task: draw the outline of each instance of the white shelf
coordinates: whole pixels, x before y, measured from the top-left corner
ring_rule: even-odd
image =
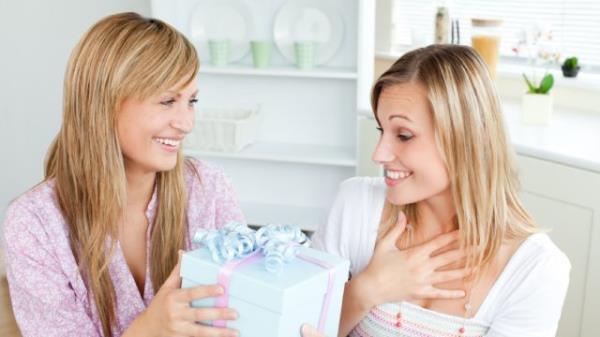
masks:
[[[252,202],[245,202],[241,201],[240,205],[243,212],[246,217],[246,221],[251,225],[256,225],[260,226],[268,224],[291,224],[299,226],[302,230],[315,231],[319,225],[325,222],[328,214],[328,210],[323,208],[306,206],[298,206],[271,204]]]
[[[278,77],[320,78],[327,79],[344,79],[353,80],[357,79],[358,75],[355,69],[349,68],[316,67],[309,70],[304,70],[296,68],[292,66],[288,67],[275,66],[267,68],[260,69],[245,65],[237,65],[233,64],[222,67],[216,67],[209,65],[201,66],[200,70],[200,74],[244,75]]]
[[[189,155],[201,157],[211,157],[258,160],[292,163],[298,163],[324,165],[348,167],[356,167],[356,156],[353,148],[327,146],[321,145],[290,144],[284,143],[277,143],[259,142],[248,146],[239,152],[225,152],[185,149],[185,153]]]

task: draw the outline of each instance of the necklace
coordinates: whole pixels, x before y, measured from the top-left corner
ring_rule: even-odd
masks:
[[[468,290],[466,286],[465,287],[465,295],[464,314],[462,324],[462,325],[458,330],[459,334],[463,335],[466,331],[465,327],[467,319],[470,315],[471,309],[472,309],[471,300],[471,296],[472,292],[473,282],[468,282],[469,285]],[[466,279],[467,278],[463,279],[463,284],[466,283]]]

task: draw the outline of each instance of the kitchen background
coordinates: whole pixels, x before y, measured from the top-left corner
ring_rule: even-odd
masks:
[[[0,176],[0,220],[11,200],[41,180],[44,155],[60,124],[63,74],[70,51],[86,29],[98,19],[114,12],[129,11],[160,17],[176,26],[196,43],[203,62],[199,76],[200,102],[196,129],[186,143],[187,153],[223,166],[234,183],[250,223],[257,224],[272,222],[295,223],[310,231],[324,221],[340,181],[355,175],[380,175],[380,168],[370,163],[370,153],[377,139],[368,101],[371,82],[406,50],[438,41],[471,44],[478,36],[487,38],[481,52],[489,54],[489,64],[497,64],[495,75],[512,141],[517,151],[524,199],[530,210],[572,260],[571,282],[558,336],[600,336],[600,263],[600,20],[600,1],[527,0],[494,2],[490,1],[320,0],[240,0],[16,1],[0,0],[0,112],[5,120],[0,124],[2,169]],[[534,96],[546,100],[533,106],[548,106],[548,110],[530,110],[526,104],[530,96],[521,73],[535,74],[538,82],[547,69],[556,80],[550,95]],[[10,313],[3,270],[0,265],[0,336],[19,336]],[[564,78],[559,65],[569,56],[578,56],[582,68],[576,78]],[[503,19],[498,22],[478,19]]]

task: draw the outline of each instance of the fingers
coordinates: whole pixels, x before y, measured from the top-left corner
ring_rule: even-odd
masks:
[[[454,250],[448,251],[431,258],[430,262],[433,269],[437,269],[444,266],[448,265],[452,263],[461,261],[466,255],[465,251],[460,249],[456,249]]]
[[[459,269],[454,269],[452,270],[435,272],[432,277],[432,284],[438,284],[465,278],[467,276],[472,274],[474,270],[473,268],[461,268]]]
[[[182,318],[188,321],[202,321],[225,320],[234,320],[238,318],[238,314],[235,310],[228,308],[190,308],[183,311]]]
[[[316,329],[310,325],[308,324],[303,324],[301,328],[301,331],[302,337],[326,337]]]
[[[187,335],[191,336],[200,337],[239,337],[239,332],[235,330],[231,329],[223,328],[212,327],[194,323],[188,323],[185,328]]]
[[[389,248],[395,248],[397,239],[400,237],[405,230],[407,225],[407,220],[404,212],[400,211],[398,217],[396,224],[383,236],[380,242],[384,247]]]
[[[177,263],[168,277],[164,282],[162,287],[165,287],[175,289],[179,288],[181,284],[180,269],[181,262],[183,251],[179,249],[178,254],[178,261]]]
[[[463,290],[456,290],[442,289],[434,287],[429,288],[426,292],[422,298],[435,299],[455,299],[464,298],[465,296],[465,291]]]
[[[221,296],[224,292],[223,286],[217,285],[196,286],[191,288],[179,289],[175,295],[175,300],[179,302],[191,302],[195,300],[204,298],[209,297],[216,297]]]
[[[430,255],[437,250],[459,239],[459,233],[457,229],[453,231],[448,233],[442,234],[431,240],[421,245],[421,249],[428,255]]]

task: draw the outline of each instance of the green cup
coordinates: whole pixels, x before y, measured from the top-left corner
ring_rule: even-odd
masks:
[[[301,69],[309,69],[313,68],[314,64],[315,52],[315,43],[312,41],[297,41],[294,45],[295,49],[295,53],[296,63],[297,67]]]
[[[265,68],[269,66],[270,62],[271,53],[272,45],[271,41],[263,40],[255,40],[251,42],[251,46],[253,63],[255,68]]]
[[[231,47],[231,41],[227,39],[221,39],[217,40],[208,40],[211,59],[211,64],[215,66],[226,66],[229,62]]]

